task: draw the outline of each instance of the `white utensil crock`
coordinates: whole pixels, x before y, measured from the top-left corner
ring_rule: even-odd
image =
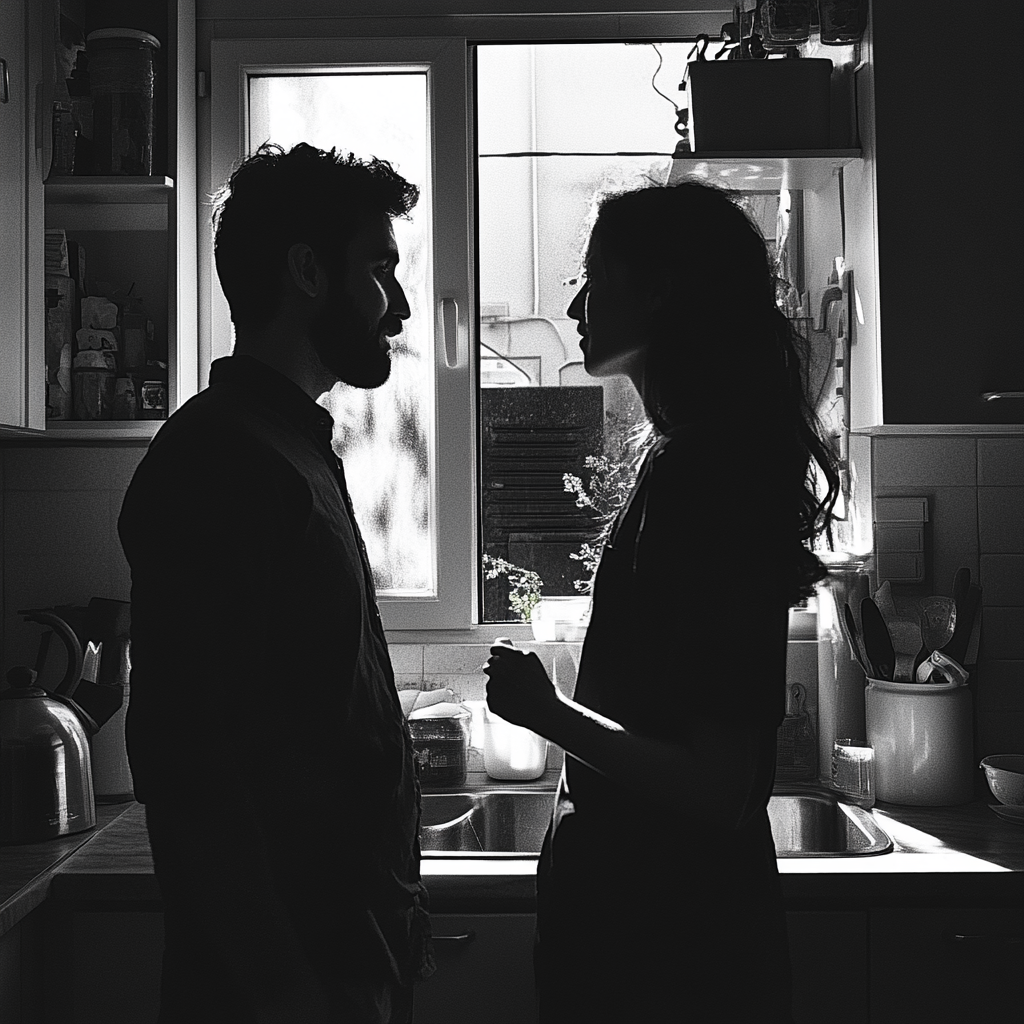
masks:
[[[874,749],[876,799],[899,804],[921,806],[955,805],[969,802],[973,795],[973,775],[972,698],[967,686],[948,683],[911,684],[869,679],[865,694],[866,740]]]

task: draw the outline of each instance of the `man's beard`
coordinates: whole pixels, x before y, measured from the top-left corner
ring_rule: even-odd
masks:
[[[344,383],[357,388],[370,389],[379,387],[388,380],[391,370],[390,349],[382,342],[381,323],[372,324],[354,308],[346,296],[342,296],[327,305],[310,325],[310,336],[315,351],[322,365]]]

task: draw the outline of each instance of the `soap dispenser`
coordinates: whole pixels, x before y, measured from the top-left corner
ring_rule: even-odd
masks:
[[[776,782],[812,781],[815,777],[817,768],[817,744],[809,713],[805,710],[806,688],[800,684],[792,684],[787,689],[787,705],[785,717],[777,732],[776,765]]]

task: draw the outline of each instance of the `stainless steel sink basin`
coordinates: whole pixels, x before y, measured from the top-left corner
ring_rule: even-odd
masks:
[[[509,856],[533,857],[539,853],[553,808],[554,793],[546,792],[505,790],[479,793],[443,794],[423,794],[422,801],[420,840],[423,856],[480,856],[490,854]]]
[[[778,858],[813,857],[844,857],[883,854],[892,851],[893,844],[885,832],[878,827],[870,813],[859,807],[842,803],[831,793],[811,791],[775,792],[769,799],[768,812]]]
[[[498,790],[478,793],[428,793],[423,795],[420,840],[422,854],[426,857],[534,857],[539,853],[553,806],[552,792]],[[778,858],[859,856],[886,853],[892,849],[892,842],[865,810],[842,803],[829,793],[810,790],[777,792],[770,798],[768,810]]]

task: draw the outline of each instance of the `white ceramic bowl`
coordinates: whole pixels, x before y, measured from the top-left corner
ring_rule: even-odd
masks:
[[[993,794],[1001,804],[1013,806],[1024,806],[1024,754],[1001,754],[987,756],[979,763],[985,772],[988,784]]]

